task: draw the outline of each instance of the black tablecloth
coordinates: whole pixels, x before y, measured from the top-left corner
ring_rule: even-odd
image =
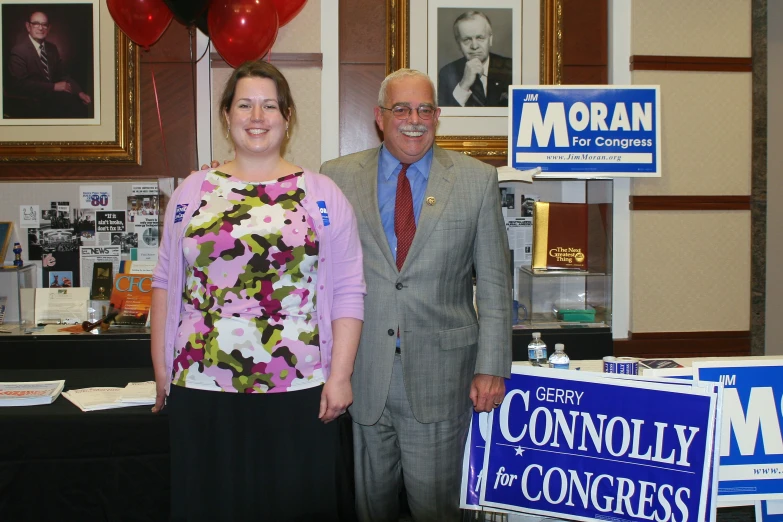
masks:
[[[147,521],[167,519],[169,508],[169,453],[168,424],[165,412],[159,415],[151,413],[149,405],[92,412],[82,412],[61,395],[52,405],[0,408],[0,522],[30,521]],[[65,379],[65,390],[99,386],[124,386],[129,382],[153,380],[152,368],[110,368],[106,369],[70,369],[0,370],[0,381],[32,381]]]

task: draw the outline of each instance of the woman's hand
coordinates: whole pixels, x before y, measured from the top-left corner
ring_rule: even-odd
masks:
[[[319,415],[319,419],[326,423],[333,421],[341,415],[345,413],[347,408],[352,404],[353,397],[350,379],[334,379],[330,377],[325,384],[321,396]]]
[[[165,388],[165,384],[161,384],[156,381],[156,396],[155,403],[151,411],[154,413],[159,413],[165,406],[166,392]]]

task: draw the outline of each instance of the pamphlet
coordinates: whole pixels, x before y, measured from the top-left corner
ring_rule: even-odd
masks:
[[[51,404],[60,394],[64,386],[65,380],[59,380],[55,381],[12,382],[4,382],[0,383],[0,406],[25,406]]]
[[[84,412],[136,406],[141,405],[151,405],[155,403],[155,381],[129,383],[125,388],[115,387],[95,387],[64,391],[62,395]]]
[[[156,385],[155,381],[147,381],[145,382],[130,382],[123,390],[123,392],[120,397],[120,402],[129,403],[136,405],[151,405],[155,404],[156,394]]]
[[[152,296],[152,274],[136,274],[120,273],[115,275],[110,301],[110,307],[120,311],[114,322],[119,325],[128,325],[143,326],[147,324]]]

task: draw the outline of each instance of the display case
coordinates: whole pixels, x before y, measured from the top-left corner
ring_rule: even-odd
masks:
[[[590,272],[559,270],[537,270],[524,266],[519,268],[518,277],[518,324],[525,327],[542,329],[569,326],[611,328],[611,276],[604,272]]]
[[[515,312],[514,316],[513,347],[513,360],[527,360],[527,344],[531,339],[532,332],[539,331],[551,354],[556,343],[564,343],[571,359],[594,359],[613,354],[612,325],[612,291],[613,181],[609,179],[563,180],[536,180],[532,183],[500,184],[504,196],[503,209],[513,261]],[[587,270],[535,270],[531,268],[533,248],[533,230],[535,226],[532,209],[536,201],[586,204],[587,254]]]
[[[6,322],[13,320],[23,326],[33,324],[33,317],[34,311],[29,304],[29,299],[26,299],[36,286],[36,265],[32,264],[28,264],[20,267],[10,267],[4,266],[0,267],[0,274],[5,274],[5,277],[13,279],[10,285],[15,291],[13,304],[16,304],[15,309],[18,313],[12,318],[6,310]],[[7,305],[10,309],[13,300],[9,299]]]

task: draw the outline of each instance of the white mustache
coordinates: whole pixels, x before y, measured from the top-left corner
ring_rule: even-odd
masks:
[[[421,132],[423,133],[427,131],[427,127],[422,124],[415,125],[417,124],[407,124],[399,127],[399,131],[404,132]]]

